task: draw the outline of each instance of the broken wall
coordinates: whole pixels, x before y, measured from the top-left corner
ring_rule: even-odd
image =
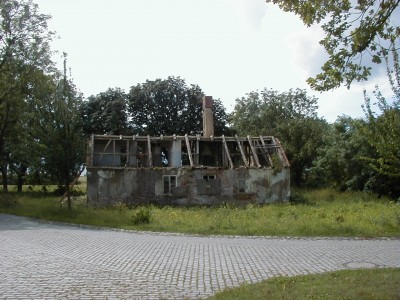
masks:
[[[258,204],[289,201],[290,193],[290,172],[288,168],[284,168],[279,171],[271,169],[242,168],[234,169],[209,168],[197,169],[180,167],[182,168],[88,168],[88,204],[95,206],[105,206],[123,203],[130,205],[150,204],[167,205],[215,205],[223,203],[231,203],[237,205]]]

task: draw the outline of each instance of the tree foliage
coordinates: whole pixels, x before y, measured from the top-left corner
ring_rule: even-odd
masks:
[[[35,107],[37,126],[35,130],[36,140],[42,147],[42,156],[44,163],[44,168],[58,184],[65,187],[68,201],[68,208],[71,209],[72,205],[70,195],[70,186],[76,177],[80,175],[85,158],[87,141],[83,131],[79,107],[82,101],[82,97],[77,91],[71,80],[68,79],[64,69],[64,75],[56,74],[48,94],[36,99],[32,103]]]
[[[384,57],[393,50],[398,51],[400,44],[400,28],[398,21],[400,15],[399,0],[359,0],[355,1],[347,0],[336,1],[326,0],[307,0],[303,1],[293,0],[266,0],[266,2],[277,4],[285,11],[296,13],[307,26],[314,24],[322,24],[325,36],[320,42],[324,47],[329,57],[322,67],[322,72],[314,78],[309,78],[308,82],[313,89],[324,91],[336,88],[343,84],[349,87],[354,80],[358,81],[365,80],[371,75],[371,63],[381,63]]]
[[[166,79],[157,79],[152,81],[148,80],[145,83],[132,86],[129,93],[129,101],[128,108],[131,127],[134,133],[139,134],[159,135],[186,134],[200,134],[202,131],[202,102],[203,93],[199,86],[193,84],[189,86],[179,77],[169,77]],[[227,115],[223,106],[219,99],[214,99],[214,120],[215,134],[218,135],[224,134],[227,130]]]
[[[312,118],[317,118],[317,99],[314,97],[309,97],[305,90],[297,89],[282,93],[265,88],[261,91],[256,91],[250,92],[247,96],[240,99],[236,99],[236,103],[232,117],[235,129],[242,134],[253,134],[268,133],[272,135],[276,135],[279,125],[281,125],[286,121],[291,119]]]
[[[27,108],[26,99],[32,86],[36,85],[38,71],[43,72],[48,72],[53,69],[53,64],[50,58],[51,54],[49,44],[55,33],[48,31],[47,22],[50,17],[39,13],[38,6],[30,0],[24,1],[2,0],[0,3],[0,163],[2,172],[3,184],[3,189],[7,192],[7,171],[10,164],[15,162],[16,157],[15,150],[19,148],[21,141],[25,139],[22,133],[26,126]],[[10,151],[14,151],[13,157]]]
[[[378,157],[368,157],[366,158],[375,170],[384,175],[399,178],[400,183],[400,66],[398,53],[394,53],[394,70],[388,69],[389,79],[393,93],[393,100],[389,101],[383,96],[377,85],[374,94],[377,100],[375,104],[379,111],[379,115],[375,113],[371,104],[371,99],[364,91],[365,104],[364,109],[368,122],[365,126],[361,127],[362,132],[366,137],[370,145],[376,150]]]
[[[99,94],[95,96],[90,96],[87,101],[82,102],[81,109],[81,115],[85,133],[88,134],[128,134],[129,130],[128,126],[127,105],[127,96],[122,89],[117,88],[115,89],[109,89],[105,92]]]
[[[348,116],[341,116],[332,124],[330,124],[329,129],[326,133],[324,145],[319,148],[317,157],[309,173],[309,183],[315,186],[333,185],[342,191],[348,190],[373,192],[382,195],[387,195],[391,197],[396,198],[400,196],[400,186],[397,178],[384,174],[371,166],[366,160],[367,157],[373,160],[378,159],[379,155],[374,147],[369,143],[368,138],[364,133],[364,129],[371,125],[367,120],[359,119],[353,119]]]
[[[364,190],[369,178],[373,175],[371,170],[362,158],[364,156],[373,155],[374,151],[365,138],[358,129],[360,126],[364,125],[365,121],[357,119],[353,119],[348,116],[340,116],[334,123],[330,125],[324,136],[324,145],[318,149],[318,158],[315,160],[310,172],[311,182],[317,185],[332,184],[341,190]]]
[[[304,181],[305,171],[311,166],[313,161],[317,154],[317,149],[323,144],[323,135],[326,129],[327,125],[325,121],[317,117],[317,99],[314,97],[309,97],[305,91],[300,89],[292,90],[282,93],[271,90],[265,89],[260,92],[250,92],[246,98],[237,99],[235,108],[232,114],[232,121],[234,129],[241,135],[273,135],[279,138],[285,147],[286,153],[291,164],[291,171],[292,177],[296,185],[301,185]]]

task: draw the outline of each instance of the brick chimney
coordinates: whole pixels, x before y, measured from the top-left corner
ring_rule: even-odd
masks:
[[[212,96],[204,96],[203,99],[203,137],[209,137],[214,135],[214,131],[213,112],[213,101]]]

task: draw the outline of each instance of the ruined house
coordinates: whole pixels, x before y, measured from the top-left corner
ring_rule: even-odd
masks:
[[[284,202],[289,201],[290,191],[290,166],[279,140],[273,136],[243,137],[214,136],[212,105],[212,98],[207,96],[203,98],[203,135],[186,136],[137,136],[92,135],[89,145],[89,153],[87,165],[87,192],[89,205],[97,206],[112,205],[119,203],[125,203],[129,205],[136,205],[152,203],[162,205],[215,205],[225,203],[240,205],[261,203]]]

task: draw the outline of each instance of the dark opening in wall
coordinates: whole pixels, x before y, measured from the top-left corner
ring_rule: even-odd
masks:
[[[163,175],[164,193],[164,195],[172,195],[172,191],[177,185],[177,176],[175,175]]]
[[[137,142],[136,154],[135,159],[136,157],[136,167],[146,167],[148,166],[148,162],[147,147],[145,142]]]
[[[224,165],[223,162],[222,147],[223,147],[221,142],[211,142],[201,141],[203,142],[200,142],[199,161],[200,166],[201,165],[215,167],[221,167]]]
[[[203,180],[207,181],[211,180],[215,180],[216,179],[216,175],[204,175],[203,178]]]

